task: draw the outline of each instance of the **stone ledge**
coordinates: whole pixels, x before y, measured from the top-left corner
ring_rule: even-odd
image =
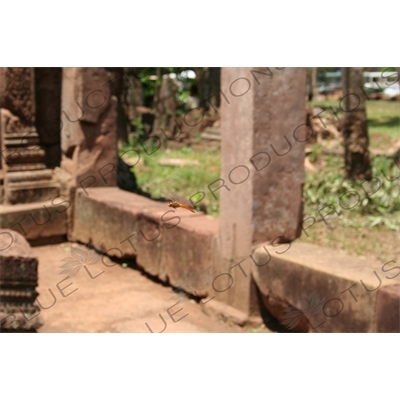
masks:
[[[0,208],[0,228],[7,229],[12,229],[18,232],[30,242],[58,236],[65,236],[67,233],[67,210],[70,205],[69,201],[60,196],[49,202],[43,202],[22,204],[10,205],[2,205]]]
[[[78,189],[76,193],[75,208],[70,239],[76,241],[93,246],[99,251],[120,258],[136,257],[136,263],[148,273],[176,287],[180,287],[193,294],[205,296],[207,292],[199,293],[196,289],[198,278],[210,265],[212,261],[212,240],[218,233],[219,227],[218,220],[199,212],[194,214],[182,209],[172,209],[167,207],[166,203],[156,201],[116,188],[91,188],[86,190]]]
[[[342,254],[334,250],[304,243],[295,243],[277,246],[259,246],[253,252],[253,260],[252,273],[263,298],[263,302],[272,315],[291,330],[299,327],[302,322],[306,321],[310,332],[376,332],[380,329],[377,320],[377,297],[381,297],[380,293],[387,290],[392,285],[398,285],[400,281],[399,267],[393,262],[380,265],[374,265],[368,261]],[[378,312],[378,317],[390,309],[386,308]],[[392,305],[389,312],[393,312]],[[382,321],[381,326],[386,326]]]

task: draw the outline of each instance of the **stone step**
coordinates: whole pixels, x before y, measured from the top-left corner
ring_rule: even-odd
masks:
[[[45,157],[45,150],[41,148],[28,149],[24,148],[14,147],[10,147],[5,149],[2,153],[3,159],[8,164],[6,165],[18,164],[39,163],[44,161]]]
[[[16,132],[11,133],[4,133],[4,144],[5,148],[12,148],[30,146],[34,149],[40,145],[40,140],[39,136],[37,132],[22,132],[20,133]]]
[[[3,205],[0,209],[0,228],[5,229],[12,229],[23,235],[28,241],[35,241],[43,239],[47,239],[53,237],[59,237],[67,234],[67,214],[66,209],[71,203],[66,200],[62,201],[59,197],[56,201],[42,201],[35,203],[31,203],[8,205]]]
[[[22,139],[27,137],[32,138],[39,138],[39,136],[37,132],[14,132],[10,133],[6,132],[4,135],[5,140],[11,139],[9,140],[18,139]]]
[[[46,164],[42,163],[33,163],[29,164],[14,164],[7,167],[7,172],[27,171],[31,171],[42,170],[47,168]]]
[[[25,137],[21,138],[17,138],[9,139],[5,138],[4,143],[6,148],[9,147],[19,147],[26,146],[37,147],[40,143],[40,142],[39,138],[35,137]]]
[[[4,200],[6,204],[23,204],[35,202],[50,201],[56,197],[59,196],[61,191],[59,185],[55,182],[51,180],[37,180],[39,181],[25,182],[11,182],[5,187],[4,196]]]
[[[43,181],[48,181],[52,179],[52,169],[43,169],[41,170],[23,171],[11,172],[7,171],[7,176],[6,178],[9,184],[12,183],[20,182]]]

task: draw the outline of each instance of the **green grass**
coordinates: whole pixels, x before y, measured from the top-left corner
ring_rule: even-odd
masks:
[[[374,179],[370,182],[353,182],[344,179],[344,164],[342,158],[335,156],[325,156],[325,166],[319,168],[314,172],[306,171],[306,176],[304,188],[305,206],[305,216],[319,219],[328,212],[332,214],[341,226],[366,227],[381,227],[391,230],[400,231],[400,218],[390,218],[394,215],[400,216],[400,170],[400,166],[395,166],[394,161],[381,157],[374,157],[372,165]],[[339,214],[341,218],[336,218]]]
[[[195,203],[200,200],[203,196],[200,192],[204,193],[204,199],[200,202],[207,207],[207,213],[218,218],[219,212],[219,195],[216,191],[217,200],[212,196],[207,186],[216,180],[220,178],[220,152],[215,150],[213,151],[198,151],[186,146],[176,150],[165,150],[159,149],[152,154],[148,155],[141,149],[135,147],[140,153],[141,161],[136,165],[132,169],[136,177],[139,187],[144,191],[150,193],[152,198],[164,198],[173,197],[178,201],[191,198]],[[199,165],[179,167],[171,166],[160,166],[158,162],[160,158],[174,158],[189,160],[197,160]],[[125,146],[122,151],[127,150],[130,146]],[[152,153],[148,149],[147,153]]]
[[[391,136],[393,139],[400,140],[400,103],[396,101],[379,101],[367,101],[367,112],[368,128],[370,134],[377,133],[385,134]]]
[[[344,179],[344,163],[341,157],[319,155],[317,170],[313,172],[307,170],[304,188],[305,203],[303,220],[305,229],[299,240],[305,242],[335,249],[356,256],[382,262],[386,262],[388,258],[395,257],[393,244],[400,240],[400,166],[396,166],[392,160],[377,156],[373,160],[373,173],[374,179],[370,182],[352,182]]]
[[[368,100],[366,103],[366,107],[368,126],[368,131],[371,136],[371,145],[374,145],[374,134],[381,134],[390,136],[393,140],[400,140],[400,102],[396,101],[376,100]],[[340,111],[340,99],[328,99],[326,100],[313,102],[308,104],[317,107],[318,107],[330,113],[329,106],[338,111],[337,116],[342,118],[344,112]]]

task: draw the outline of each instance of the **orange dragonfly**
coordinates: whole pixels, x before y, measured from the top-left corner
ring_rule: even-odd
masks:
[[[189,206],[186,204],[176,201],[171,201],[167,203],[168,207],[176,209],[177,208],[183,208],[194,213],[196,212],[193,207]]]

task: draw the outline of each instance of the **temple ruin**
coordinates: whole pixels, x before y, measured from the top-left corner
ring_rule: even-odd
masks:
[[[214,299],[209,305],[211,311],[241,324],[260,319],[265,311],[278,318],[283,308],[291,306],[301,308],[301,290],[308,283],[308,288],[322,288],[328,298],[338,298],[337,292],[361,280],[369,287],[375,285],[370,275],[374,267],[366,262],[361,265],[350,257],[342,262],[330,262],[326,252],[317,247],[296,243],[303,227],[304,148],[307,139],[305,101],[306,95],[305,68],[221,68],[221,109],[222,163],[221,178],[203,194],[211,197],[218,189],[221,195],[221,216],[217,220],[202,213],[180,214],[151,199],[120,189],[117,184],[118,158],[118,103],[123,77],[123,68],[72,68],[0,68],[0,148],[0,227],[28,241],[33,245],[65,240],[80,242],[92,246],[100,253],[119,258],[135,258],[138,265],[149,274],[173,286],[183,285],[184,290],[203,299]],[[389,288],[399,284],[398,279],[392,279],[371,295],[358,288],[358,300],[331,322],[335,310],[333,301],[326,306],[327,321],[319,325],[313,322],[303,330],[321,332],[364,330],[370,332],[395,330],[392,320],[383,319],[384,311],[396,312],[393,298],[385,294]],[[29,275],[29,304],[33,311],[35,279],[34,272]],[[0,302],[4,310],[15,301],[2,291]],[[16,274],[14,285],[23,294],[25,276]],[[201,274],[208,274],[210,278],[199,282]],[[7,281],[3,272],[2,285]]]

